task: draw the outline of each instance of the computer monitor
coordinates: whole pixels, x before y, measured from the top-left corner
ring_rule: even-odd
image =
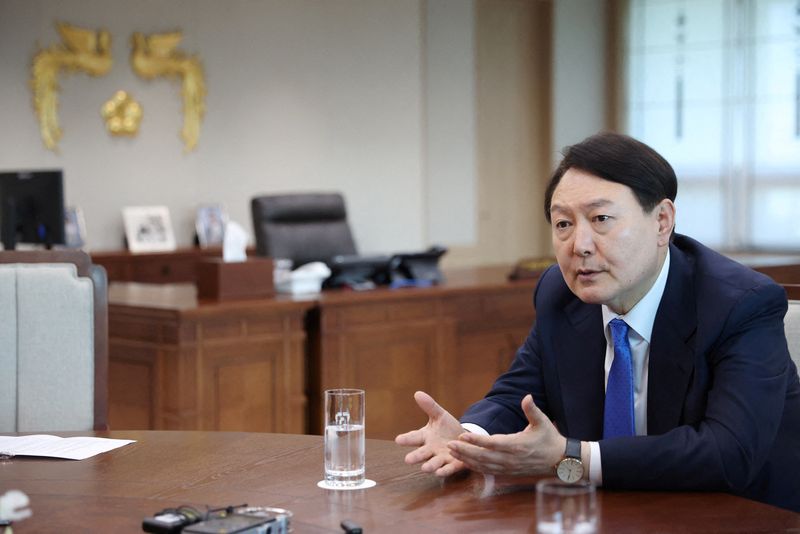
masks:
[[[65,239],[64,224],[64,216],[63,175],[61,170],[37,170],[35,171],[22,171],[0,172],[0,237],[6,250],[13,250],[18,242],[37,244],[42,244],[49,248],[56,244],[64,244]]]

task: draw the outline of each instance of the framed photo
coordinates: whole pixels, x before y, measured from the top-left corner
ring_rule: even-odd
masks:
[[[82,210],[78,207],[67,207],[65,210],[65,247],[80,249],[84,247],[86,243],[86,226]]]
[[[140,206],[123,208],[122,212],[128,248],[131,252],[150,252],[173,251],[176,247],[175,239],[167,206]]]
[[[196,230],[199,244],[202,248],[222,246],[226,226],[228,218],[226,212],[221,204],[207,204],[197,207],[196,224]]]

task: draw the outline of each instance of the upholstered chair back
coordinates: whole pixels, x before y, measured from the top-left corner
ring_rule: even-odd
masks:
[[[784,320],[786,336],[790,354],[798,367],[800,367],[800,300],[789,300],[787,313]]]
[[[17,252],[0,252],[0,432],[23,432],[107,429],[107,298],[105,273],[101,267],[93,266],[85,253],[78,251],[37,251]]]

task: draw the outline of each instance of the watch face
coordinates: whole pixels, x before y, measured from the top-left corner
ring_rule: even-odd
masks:
[[[560,480],[569,483],[574,483],[578,481],[583,477],[584,469],[582,462],[575,458],[569,457],[562,460],[557,467],[557,475]]]

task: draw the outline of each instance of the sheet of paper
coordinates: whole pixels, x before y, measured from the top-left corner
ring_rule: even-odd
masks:
[[[78,460],[85,459],[126,445],[136,440],[115,439],[92,437],[72,437],[66,438],[50,435],[28,435],[26,436],[0,436],[0,456],[32,456],[51,457]]]

